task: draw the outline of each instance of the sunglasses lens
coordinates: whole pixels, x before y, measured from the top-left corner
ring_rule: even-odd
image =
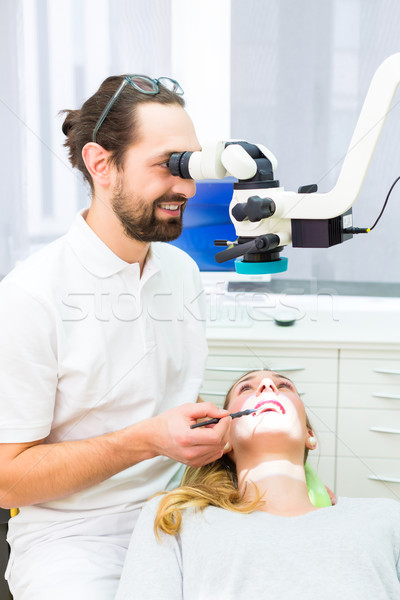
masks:
[[[183,91],[178,82],[174,80],[167,77],[162,77],[158,79],[158,81],[162,86],[175,93],[179,95],[183,95]]]
[[[129,78],[131,83],[137,88],[142,91],[146,93],[156,93],[158,92],[158,88],[155,82],[152,80],[148,78],[135,76],[136,77],[131,77]]]

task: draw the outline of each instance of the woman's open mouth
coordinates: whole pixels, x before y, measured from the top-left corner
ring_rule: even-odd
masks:
[[[261,402],[260,402],[254,407],[255,411],[252,416],[260,415],[260,414],[268,412],[275,412],[279,414],[285,414],[285,410],[283,406],[278,401],[274,400],[266,400]]]

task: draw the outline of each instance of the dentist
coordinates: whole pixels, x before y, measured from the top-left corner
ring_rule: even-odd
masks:
[[[10,559],[6,575],[15,600],[111,600],[115,595],[130,536],[143,502],[156,491],[178,485],[180,462],[197,467],[222,457],[231,418],[224,418],[213,428],[189,429],[200,418],[228,415],[210,403],[196,403],[207,357],[200,280],[197,266],[183,251],[165,243],[178,237],[182,229],[182,215],[188,199],[195,194],[195,183],[170,174],[167,163],[172,152],[200,149],[193,125],[185,110],[179,83],[168,78],[154,79],[139,75],[108,77],[79,110],[66,110],[63,130],[71,164],[79,170],[91,189],[91,207],[78,214],[67,234],[31,256],[10,273],[0,285],[0,507],[21,509],[9,522]]]

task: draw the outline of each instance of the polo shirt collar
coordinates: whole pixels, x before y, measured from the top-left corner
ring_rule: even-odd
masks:
[[[86,208],[76,215],[75,219],[66,235],[68,241],[74,253],[79,261],[87,271],[100,278],[107,278],[126,269],[133,270],[134,266],[138,269],[138,263],[128,263],[117,256],[97,235],[88,225],[84,217],[87,212]],[[142,275],[146,280],[151,276],[160,270],[160,262],[158,254],[153,245],[151,244]]]

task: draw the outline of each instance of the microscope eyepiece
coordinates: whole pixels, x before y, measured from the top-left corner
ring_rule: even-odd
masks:
[[[189,170],[189,162],[193,152],[189,151],[184,151],[184,152],[172,154],[169,161],[169,168],[172,175],[180,177],[184,179],[192,179]]]

